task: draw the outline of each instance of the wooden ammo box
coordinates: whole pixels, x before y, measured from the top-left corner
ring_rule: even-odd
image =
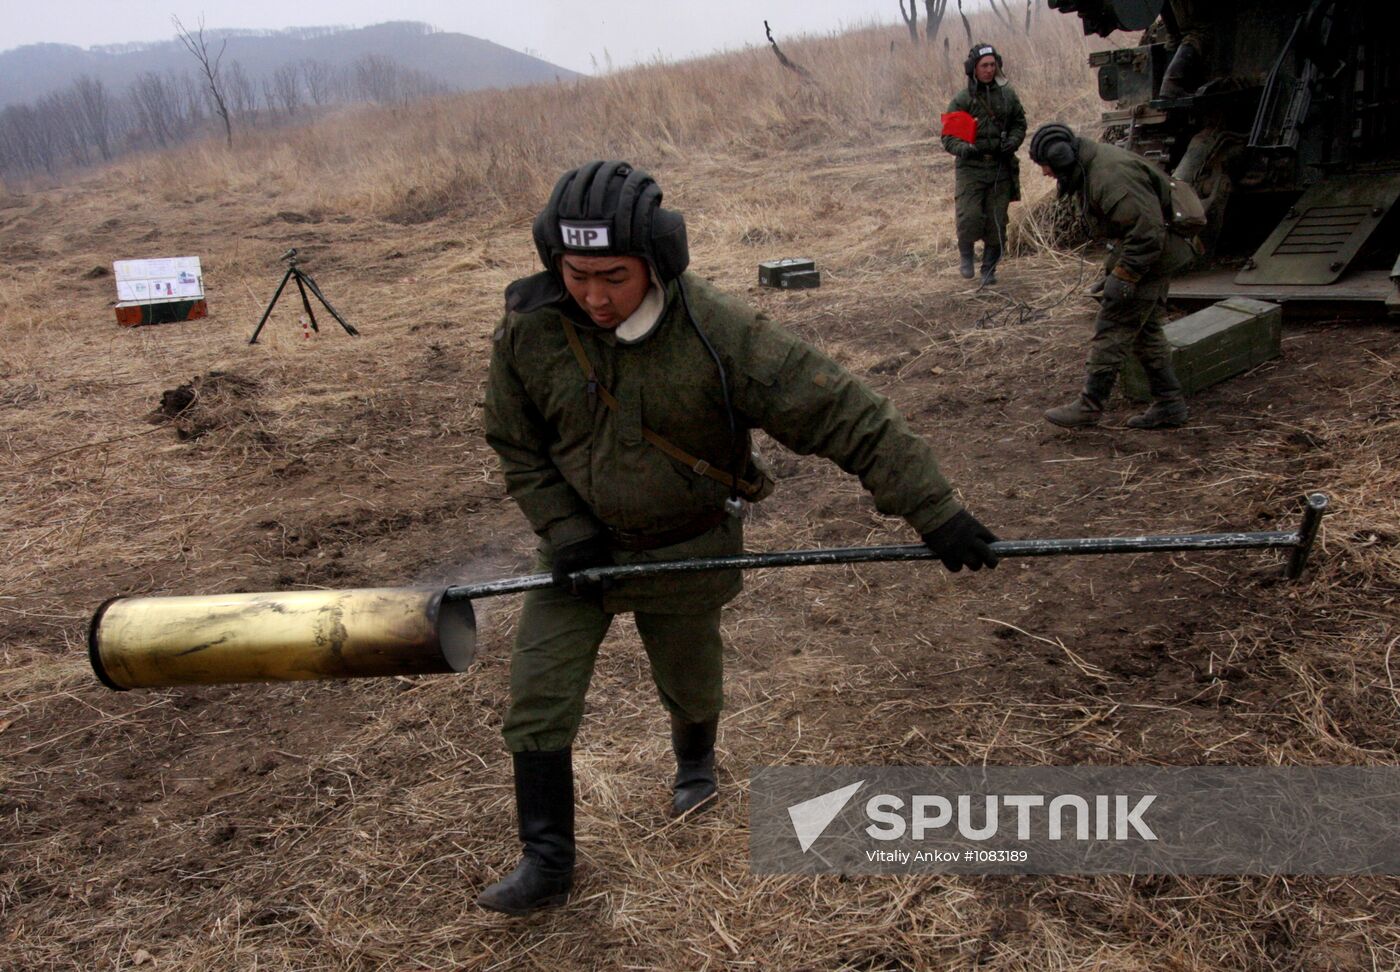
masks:
[[[118,302],[115,306],[116,319],[120,325],[127,326],[166,323],[198,319],[207,316],[208,311],[205,299],[201,298],[194,300],[172,300],[145,302],[135,301]]]
[[[1281,353],[1282,312],[1280,305],[1243,297],[1231,297],[1165,325],[1164,333],[1172,348],[1173,367],[1187,396],[1253,368]],[[1147,379],[1139,362],[1131,355],[1122,369],[1124,394],[1138,401],[1150,401]]]
[[[202,272],[199,257],[177,257],[115,261],[113,265],[118,299],[115,307],[116,321],[124,327],[192,320],[206,317],[208,312],[202,280]]]
[[[819,286],[819,273],[815,268],[814,260],[799,258],[788,258],[759,263],[759,285],[764,286],[790,288],[802,288]],[[800,277],[789,282],[788,277]]]

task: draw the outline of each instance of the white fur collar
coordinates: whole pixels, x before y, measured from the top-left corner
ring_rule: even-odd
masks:
[[[653,332],[659,322],[665,307],[665,292],[653,274],[650,288],[638,308],[613,331],[618,342],[625,344],[636,344],[643,340]]]

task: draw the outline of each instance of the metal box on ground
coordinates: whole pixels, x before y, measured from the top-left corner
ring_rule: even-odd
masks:
[[[115,305],[116,318],[119,324],[126,326],[167,323],[207,317],[207,305],[204,298],[191,300],[173,300],[149,302],[124,301]]]
[[[1241,297],[1231,297],[1165,325],[1164,333],[1172,348],[1172,364],[1186,396],[1190,396],[1210,386],[1251,369],[1281,353],[1282,308],[1277,304]],[[1135,357],[1129,356],[1122,371],[1124,393],[1135,400],[1147,402],[1151,398],[1145,374]]]
[[[797,288],[819,286],[819,274],[813,260],[801,258],[787,258],[763,262],[759,266],[759,282],[761,286]],[[798,274],[809,274],[797,283],[784,284],[785,278]]]
[[[815,270],[806,270],[787,273],[779,277],[778,286],[783,289],[808,289],[820,286],[820,272]]]
[[[118,302],[115,306],[116,320],[123,326],[165,323],[197,319],[208,315],[199,256],[113,261]]]

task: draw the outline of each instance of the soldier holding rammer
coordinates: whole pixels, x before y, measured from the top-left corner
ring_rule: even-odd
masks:
[[[507,490],[539,536],[538,565],[553,572],[555,586],[526,595],[511,663],[511,704],[502,729],[513,759],[522,861],[512,873],[480,894],[481,907],[516,915],[564,902],[572,885],[575,852],[572,750],[597,652],[615,613],[632,612],[662,704],[669,711],[676,768],[670,811],[680,816],[709,806],[717,794],[714,752],[722,694],[720,610],[742,587],[738,570],[680,574],[608,585],[588,584],[576,572],[603,565],[737,554],[743,550],[742,508],[773,488],[750,452],[749,430],[762,429],[794,452],[824,456],[859,478],[882,512],[903,517],[950,570],[995,566],[991,533],[959,505],[925,441],[912,432],[890,403],[817,350],[686,270],[689,259],[684,219],[661,205],[661,191],[649,175],[624,163],[595,161],[564,174],[533,226],[534,241],[545,269],[507,288],[507,313],[495,335],[485,407],[486,438],[502,460]]]

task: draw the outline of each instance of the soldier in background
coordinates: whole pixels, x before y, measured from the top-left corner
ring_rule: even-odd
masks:
[[[970,279],[974,276],[975,243],[983,242],[981,284],[995,283],[995,269],[1003,251],[1009,204],[1020,199],[1019,164],[1015,153],[1027,133],[1026,115],[1018,97],[1003,73],[1003,57],[989,44],[978,44],[971,49],[964,64],[968,84],[953,97],[947,109],[949,114],[968,113],[976,122],[975,143],[945,132],[941,140],[945,150],[956,157],[955,172],[956,224],[962,277]]]
[[[1102,279],[1093,288],[1102,298],[1088,357],[1085,386],[1075,402],[1045,411],[1047,421],[1067,429],[1097,424],[1127,354],[1136,354],[1146,374],[1154,403],[1143,413],[1128,420],[1128,427],[1146,429],[1179,427],[1189,415],[1180,383],[1174,372],[1163,326],[1167,323],[1166,302],[1170,277],[1191,265],[1197,253],[1190,241],[1172,230],[1167,221],[1171,198],[1169,177],[1143,158],[1112,145],[1077,136],[1065,124],[1051,123],[1038,128],[1031,140],[1030,159],[1057,180],[1059,195],[1077,197],[1082,214],[1097,238],[1109,240],[1110,250]]]
[[[596,161],[564,174],[533,226],[534,239],[545,270],[509,285],[505,318],[495,334],[484,412],[486,439],[501,458],[507,489],[541,539],[537,567],[553,571],[555,586],[526,595],[511,661],[510,706],[502,730],[512,754],[522,859],[515,871],[480,894],[481,907],[518,916],[565,901],[571,887],[575,857],[572,748],[598,649],[616,613],[632,612],[662,704],[669,712],[677,768],[670,811],[679,816],[708,806],[717,794],[714,751],[722,694],[720,610],[742,587],[739,570],[670,575],[601,586],[580,584],[575,573],[596,566],[738,554],[743,548],[742,508],[772,489],[750,452],[749,429],[760,428],[795,452],[825,456],[859,478],[883,513],[904,517],[950,570],[996,566],[991,533],[958,504],[927,443],[911,431],[892,405],[823,354],[686,270],[689,258],[683,217],[660,207],[661,190],[648,175],[624,163]]]
[[[1175,99],[1191,96],[1204,82],[1206,65],[1214,35],[1211,11],[1216,4],[1209,4],[1203,0],[1169,0],[1163,18],[1169,32],[1176,44],[1175,52],[1163,75],[1158,96],[1165,99]]]

